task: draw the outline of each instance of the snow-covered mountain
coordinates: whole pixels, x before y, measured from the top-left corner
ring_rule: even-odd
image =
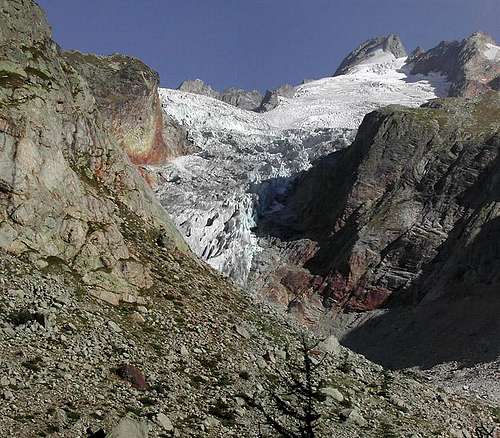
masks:
[[[178,158],[159,168],[149,169],[157,174],[157,193],[162,203],[171,214],[192,249],[214,267],[244,285],[250,271],[254,254],[259,250],[259,241],[252,231],[261,211],[280,208],[279,197],[298,173],[309,168],[314,160],[350,143],[365,114],[377,108],[391,104],[400,104],[415,107],[435,97],[446,95],[449,85],[441,74],[409,75],[405,57],[397,58],[391,53],[380,48],[370,52],[368,56],[343,75],[312,81],[297,87],[293,97],[289,98],[280,97],[276,108],[263,114],[242,110],[211,97],[169,89],[160,89],[163,111],[186,129],[192,142],[200,149],[198,153]]]

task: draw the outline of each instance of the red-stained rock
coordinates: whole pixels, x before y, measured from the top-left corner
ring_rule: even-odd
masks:
[[[147,390],[148,386],[144,375],[140,369],[132,365],[128,364],[122,364],[117,368],[116,373],[119,377],[128,382],[137,389],[142,390]]]
[[[159,80],[158,74],[138,59],[122,55],[100,56],[73,51],[64,53],[65,58],[87,81],[96,100],[97,105],[107,127],[114,135],[133,163],[137,165],[162,163],[172,158],[191,152],[194,147],[188,142],[185,130],[167,118],[163,113],[158,92]]]

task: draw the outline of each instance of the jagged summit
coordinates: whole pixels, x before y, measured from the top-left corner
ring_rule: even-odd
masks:
[[[334,76],[342,75],[347,73],[355,66],[368,61],[375,56],[384,54],[393,55],[394,58],[399,58],[407,56],[406,50],[399,36],[394,34],[388,34],[390,35],[377,37],[364,42],[348,55],[342,62],[336,71]]]
[[[439,72],[446,76],[451,84],[449,95],[469,97],[476,96],[492,89],[499,90],[500,64],[500,48],[492,37],[482,32],[476,32],[461,41],[443,41],[437,46],[425,52],[413,53],[409,60],[411,74],[428,74],[432,72]]]

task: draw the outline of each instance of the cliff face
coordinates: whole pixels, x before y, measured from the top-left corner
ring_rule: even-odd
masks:
[[[163,162],[170,158],[185,154],[193,150],[183,129],[164,116],[162,111],[158,93],[159,77],[157,73],[137,59],[117,54],[109,56],[99,56],[92,54],[84,54],[77,52],[64,52],[64,59],[76,69],[89,85],[107,128],[113,133],[134,164],[155,164]]]
[[[60,49],[51,39],[50,29],[41,10],[31,1],[2,1],[0,40],[0,248],[28,259],[39,268],[48,268],[55,265],[78,276],[84,285],[97,295],[110,290],[109,300],[118,301],[122,295],[152,286],[148,267],[129,245],[125,223],[143,220],[142,231],[153,238],[162,234],[166,247],[186,249],[183,241],[113,136],[109,135],[86,81],[61,56]]]
[[[497,277],[485,266],[496,259],[495,243],[487,243],[482,256],[473,255],[482,251],[467,240],[494,231],[498,210],[492,194],[479,209],[478,198],[485,179],[498,177],[492,169],[498,154],[498,133],[500,110],[500,95],[494,92],[472,100],[448,99],[435,101],[418,109],[391,107],[366,115],[352,146],[323,160],[299,178],[288,197],[286,210],[262,224],[262,233],[276,236],[292,257],[291,267],[284,264],[278,279],[266,286],[271,295],[284,288],[287,294],[297,291],[318,294],[325,306],[351,311],[368,310],[387,305],[390,297],[399,302],[448,293],[456,289],[458,278],[462,278],[464,291],[474,285],[482,290],[490,283],[492,290],[498,288]],[[436,263],[448,273],[426,274],[430,282],[419,287],[422,270],[433,272]],[[467,260],[478,268],[467,272]],[[447,241],[448,250],[440,248]],[[294,282],[289,280],[295,271]]]

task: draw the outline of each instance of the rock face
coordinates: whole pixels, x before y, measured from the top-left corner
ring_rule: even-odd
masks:
[[[64,53],[65,60],[75,68],[88,83],[107,128],[115,135],[123,149],[127,152],[132,162],[136,164],[155,164],[163,162],[168,159],[193,151],[184,130],[163,115],[158,95],[159,77],[157,73],[137,59],[117,54],[110,56],[99,56],[92,54],[84,54],[74,51]]]
[[[257,111],[261,105],[263,97],[261,93],[256,90],[250,91],[232,87],[220,92],[216,91],[210,86],[206,84],[200,79],[194,80],[185,80],[178,88],[179,91],[187,92],[201,95],[217,99],[241,109],[251,111]]]
[[[482,33],[475,33],[462,41],[442,42],[436,47],[426,52],[413,53],[409,60],[409,65],[413,74],[427,74],[431,72],[440,72],[448,77],[451,83],[450,96],[459,96],[470,97],[479,95],[492,89],[498,90],[500,79],[500,48],[490,36]]]
[[[2,4],[0,39],[0,248],[14,254],[25,257],[41,268],[56,265],[77,275],[85,285],[98,295],[111,292],[118,297],[123,293],[133,293],[151,286],[150,270],[128,246],[124,224],[128,221],[142,221],[141,230],[158,235],[163,233],[170,247],[186,248],[183,241],[114,138],[107,131],[86,81],[62,58],[59,47],[51,40],[50,29],[41,10],[32,1],[4,2]]]
[[[324,306],[352,311],[365,311],[387,305],[390,297],[393,303],[424,299],[471,290],[499,290],[498,276],[488,264],[497,265],[497,243],[488,241],[494,236],[498,217],[498,205],[494,202],[496,178],[494,164],[498,154],[499,139],[500,95],[494,92],[472,100],[449,99],[437,101],[418,109],[391,107],[366,115],[352,146],[321,161],[297,181],[286,202],[288,207],[274,218],[268,217],[261,230],[282,239],[297,264],[306,269],[290,283],[292,271],[282,266],[279,284],[293,290],[319,294]],[[479,204],[484,187],[490,187],[483,196],[485,205]],[[291,226],[283,226],[285,214]],[[269,291],[276,288],[275,281],[269,285]]]
[[[391,55],[397,58],[405,57],[407,54],[403,44],[398,35],[390,34],[387,36],[383,36],[371,39],[364,42],[347,56],[342,62],[336,71],[334,75],[335,76],[346,74],[354,67],[359,64],[370,60],[370,58],[381,53]]]

